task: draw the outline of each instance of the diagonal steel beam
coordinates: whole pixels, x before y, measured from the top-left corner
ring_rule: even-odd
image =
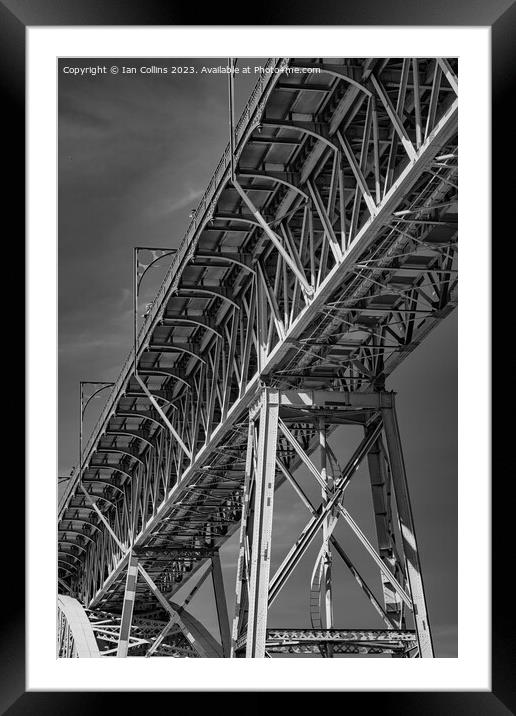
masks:
[[[341,514],[378,566],[382,573],[392,585],[408,607],[412,610],[413,608],[412,601],[407,593],[385,564],[358,525],[345,508],[339,503],[337,507]]]
[[[324,230],[332,252],[337,263],[341,261],[343,256],[340,244],[337,240],[330,217],[329,217],[319,192],[315,184],[310,181],[307,181],[307,186],[312,200],[314,204],[320,219],[324,227]],[[338,156],[337,153],[335,159],[337,160]]]
[[[231,638],[226,598],[225,593],[219,552],[217,549],[211,558],[212,567],[211,571],[219,629],[223,657],[230,658]]]
[[[109,533],[123,553],[127,551],[127,547],[124,546],[116,535],[109,523],[99,509],[95,502],[92,498],[90,494],[84,487],[80,482],[79,487],[86,497],[89,502],[101,521],[104,525]]]
[[[344,562],[363,591],[375,609],[388,627],[393,628],[397,626],[389,614],[385,612],[372,591],[356,568],[339,542],[332,533],[329,538],[332,546],[336,551]],[[278,457],[276,463],[309,511],[310,511],[313,517],[317,517],[318,512],[304,492],[297,481],[292,474],[286,467]],[[334,523],[332,526],[332,531],[338,519],[334,518]]]
[[[276,329],[280,340],[284,340],[286,334],[284,321],[281,319],[278,303],[275,294],[270,285],[264,273],[264,271],[260,261],[256,263],[259,277],[265,290],[266,297],[269,304]]]
[[[212,572],[212,565],[207,561],[208,567],[205,571],[194,586],[189,593],[185,598],[182,604],[182,608],[184,608],[188,605],[200,588],[204,582]]]
[[[192,455],[175,429],[168,419],[161,407],[152,394],[145,383],[139,376],[137,372],[135,376],[138,383],[139,383],[147,397],[159,414],[163,421],[179,444],[190,460]]]
[[[158,635],[145,654],[145,657],[148,658],[156,651],[174,626],[178,624],[178,620],[176,615],[176,617],[171,617],[169,621],[161,631]]]
[[[281,431],[295,451],[298,456],[325,491],[327,486],[319,471],[310,458],[302,448],[299,443],[291,432],[281,418],[278,419],[278,424]]]
[[[382,429],[382,423],[379,419],[370,429],[356,450],[335,486],[334,492],[324,507],[320,507],[318,513],[309,521],[271,580],[269,590],[269,607],[278,595],[281,589],[308,548],[327,516],[336,508],[349,481],[365,456],[380,434]]]
[[[388,95],[380,81],[379,81],[372,72],[370,77],[371,81],[387,112],[396,132],[398,135],[409,157],[413,162],[416,158],[417,154],[405,128]],[[400,106],[400,111],[403,109]]]
[[[339,141],[361,191],[371,216],[374,216],[376,212],[376,205],[370,191],[365,178],[357,160],[345,136],[339,131],[337,131],[336,135]]]
[[[458,95],[458,81],[457,77],[451,67],[451,66],[446,58],[437,58],[437,61],[439,64],[450,85],[456,94]]]
[[[138,570],[147,583],[153,594],[160,604],[172,618],[176,620],[181,629],[192,646],[198,653],[200,657],[206,657],[207,653],[201,644],[198,642],[185,625],[180,615],[161,592],[153,580],[140,563],[138,563]]]
[[[255,217],[263,230],[271,240],[279,252],[283,257],[300,282],[304,291],[309,295],[313,295],[313,290],[303,273],[299,269],[295,261],[283,245],[280,239],[266,221],[236,179],[232,181],[243,201]]]
[[[371,603],[373,607],[389,628],[396,628],[397,626],[392,618],[382,607],[380,603],[376,598],[373,592],[363,578],[349,558],[347,554],[333,535],[330,540],[334,549],[339,555],[344,562],[363,591]]]

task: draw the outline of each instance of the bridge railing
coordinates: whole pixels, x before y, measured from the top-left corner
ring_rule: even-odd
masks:
[[[150,310],[138,333],[137,346],[141,346],[147,336],[153,329],[157,315],[175,279],[190,248],[194,243],[199,230],[204,224],[206,214],[218,191],[231,162],[229,141],[226,148],[190,222],[184,237],[179,246],[172,263],[159,288]],[[265,64],[264,69],[249,98],[235,127],[235,147],[237,151],[245,137],[248,129],[253,122],[260,103],[279,76],[273,71],[287,62],[287,58],[269,58]],[[126,360],[91,434],[83,454],[86,455],[86,464],[100,436],[103,427],[112,412],[130,373],[135,360],[133,348]],[[59,503],[59,518],[80,479],[80,472],[78,468],[70,481]]]

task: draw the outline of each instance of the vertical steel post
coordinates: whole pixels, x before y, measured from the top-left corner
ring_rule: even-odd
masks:
[[[272,524],[275,479],[279,405],[279,392],[266,388],[263,390],[259,421],[259,431],[255,483],[253,533],[251,548],[251,565],[246,654],[246,658],[265,658],[266,634],[267,623]]]
[[[129,643],[129,639],[133,613],[136,594],[136,586],[138,575],[138,558],[131,552],[128,563],[125,589],[117,653],[117,657],[127,657]]]
[[[419,655],[423,658],[433,658],[434,654],[419,557],[411,507],[401,442],[395,408],[394,397],[391,393],[391,407],[382,407],[382,415],[390,462],[394,490],[405,558],[406,571],[412,598],[415,624],[419,648]]]
[[[268,326],[267,305],[265,293],[262,283],[259,279],[258,274],[255,277],[256,301],[256,315],[257,351],[258,369],[260,373],[265,364],[267,356],[268,332]]]
[[[386,468],[381,439],[379,438],[372,447],[367,456],[378,544],[378,550],[382,559],[392,573],[403,583],[400,572],[402,568],[398,558],[392,526],[392,515],[390,495],[390,477]],[[394,621],[398,628],[404,628],[404,623],[403,603],[393,586],[386,576],[381,572],[385,611]]]
[[[134,373],[136,376],[137,370],[137,328],[138,284],[138,248],[134,246],[133,251],[133,339],[134,361]]]
[[[84,411],[83,404],[83,384],[81,380],[79,383],[80,400],[79,423],[79,455],[78,468],[79,480],[81,479],[82,461],[82,454],[83,432],[83,415]]]
[[[212,569],[212,578],[215,600],[223,657],[228,659],[230,654],[231,640],[229,621],[220,558],[218,549],[211,557]]]
[[[329,541],[333,521],[331,512],[326,518],[322,525],[324,551],[323,556],[321,580],[321,598],[324,618],[323,626],[327,629],[333,628],[333,601],[332,597],[331,552]],[[325,419],[321,418],[319,422],[319,441],[320,463],[320,473],[327,486],[322,489],[322,496],[323,506],[327,503],[332,491],[333,483],[332,477],[329,476],[327,470],[327,449],[326,440],[327,440]]]
[[[244,485],[242,500],[240,534],[236,581],[234,616],[232,625],[231,658],[236,658],[236,647],[240,634],[241,628],[248,603],[248,590],[249,586],[247,575],[248,568],[247,557],[247,530],[250,513],[250,497],[252,485],[252,467],[254,456],[254,433],[255,429],[254,420],[250,418],[249,423]]]
[[[229,60],[230,71],[228,75],[229,93],[228,91],[229,107],[230,153],[231,179],[233,182],[235,178],[235,159],[234,154],[235,150],[234,141],[234,58],[228,58]]]

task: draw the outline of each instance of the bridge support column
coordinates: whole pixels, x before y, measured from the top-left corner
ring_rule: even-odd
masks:
[[[394,394],[383,391],[364,393],[295,390],[277,391],[267,388],[250,412],[237,579],[235,615],[233,623],[231,657],[243,656],[244,647],[246,659],[266,657],[268,610],[317,536],[323,537],[315,563],[310,588],[310,615],[313,629],[330,633],[335,630],[333,608],[336,603],[332,575],[332,552],[341,558],[378,614],[393,633],[404,632],[406,644],[374,645],[372,654],[383,650],[394,658],[411,656],[434,657],[399,432],[395,411]],[[311,518],[274,574],[270,577],[271,538],[275,473],[288,480],[311,514]],[[373,545],[344,505],[346,489],[367,456],[377,534],[377,546]],[[384,599],[381,605],[347,554],[334,532],[339,520],[345,522],[364,550],[363,556],[373,560],[380,571]],[[364,427],[364,437],[344,466],[340,466],[339,460],[328,440],[331,430],[348,426],[355,428],[359,423]],[[322,502],[316,508],[294,475],[301,464],[311,473],[322,491]],[[316,647],[320,655],[331,658],[336,652],[331,636],[321,639]],[[393,523],[397,518],[402,542],[398,545]],[[414,631],[407,630],[406,617],[411,612]],[[319,453],[319,467],[312,461],[311,452]],[[363,646],[354,645],[354,653],[366,653]]]
[[[222,649],[222,653],[224,658],[230,657],[230,648],[231,640],[227,607],[219,552],[218,550],[211,556],[212,569],[211,569],[216,608]]]
[[[333,605],[332,582],[332,556],[330,542],[332,523],[335,519],[334,514],[330,511],[322,526],[323,540],[323,551],[320,566],[320,585],[321,589],[320,598],[321,603],[319,606],[324,617],[324,628],[329,629],[333,628]],[[333,490],[333,476],[327,469],[327,429],[325,421],[322,417],[319,422],[320,475],[326,486],[322,488],[322,502],[325,507]],[[332,645],[327,645],[323,652],[323,656],[332,657]]]
[[[432,659],[434,655],[418,550],[410,501],[401,441],[395,408],[394,395],[391,394],[391,406],[382,408],[382,416],[388,451],[397,508],[399,525],[402,538],[405,563],[405,569],[411,593],[416,631],[419,649],[419,657]]]
[[[403,564],[396,548],[391,501],[391,490],[392,486],[391,473],[381,436],[372,447],[367,456],[378,545],[379,554],[382,560],[401,584],[404,580],[403,569]],[[387,577],[381,573],[385,611],[397,628],[405,628],[405,618],[404,605],[402,600]]]
[[[236,581],[234,614],[232,626],[230,658],[235,658],[239,639],[242,635],[247,616],[249,584],[248,561],[249,556],[248,549],[248,523],[250,519],[250,494],[253,475],[252,469],[254,456],[254,447],[256,439],[256,427],[254,421],[249,420],[245,473],[242,500],[242,506]]]
[[[249,574],[247,637],[246,642],[246,658],[265,658],[265,651],[268,605],[269,575],[270,571],[273,504],[275,481],[279,407],[279,392],[265,388],[262,393],[258,406],[250,415],[250,438],[248,443],[247,464],[249,469],[248,492],[249,503],[245,520],[245,530],[241,537],[244,555],[242,567],[239,571],[240,584],[245,572]],[[236,607],[241,614],[242,603]],[[253,535],[249,544],[249,534]],[[256,442],[256,427],[258,433]]]
[[[138,575],[138,557],[132,553],[128,561],[126,583],[125,588],[121,622],[117,653],[117,657],[127,657],[129,644],[129,639],[135,600],[136,594],[136,586]]]

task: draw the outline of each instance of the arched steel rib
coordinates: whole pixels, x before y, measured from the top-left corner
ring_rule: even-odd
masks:
[[[117,411],[116,415],[117,417],[132,418],[138,418],[144,420],[148,420],[154,423],[163,429],[165,426],[161,421],[154,416],[148,414],[143,412],[131,411],[127,410],[125,411]]]
[[[265,127],[289,129],[301,132],[313,137],[325,144],[334,151],[338,151],[339,147],[328,137],[316,131],[315,123],[290,121],[286,120],[265,119],[260,123]]]
[[[372,92],[365,86],[348,75],[341,71],[341,66],[337,65],[332,65],[325,63],[316,65],[319,70],[346,82],[347,83],[354,86],[368,96],[372,96]],[[291,66],[302,69],[307,69],[313,66],[300,62],[296,62],[294,61]],[[303,90],[302,84],[299,89]]]
[[[252,215],[245,216],[247,215],[228,213],[220,212],[213,216],[213,221],[219,220],[222,221],[232,221],[247,224],[254,227],[260,228],[260,224],[254,219]],[[229,231],[232,230],[228,227],[224,227],[220,230],[225,230]]]
[[[108,504],[112,508],[116,508],[115,503],[102,495],[98,495],[95,493],[88,493],[89,495],[96,498],[96,501],[102,500]],[[91,505],[85,504],[86,505],[75,506],[68,509],[82,509],[92,511],[96,513],[96,511]],[[115,487],[112,483],[105,483],[110,486]]]
[[[83,480],[83,484],[86,485],[90,484],[93,485],[97,484],[106,486],[111,487],[119,492],[123,495],[125,494],[123,490],[118,486],[111,482],[97,479],[93,480]],[[91,497],[102,497],[94,493],[89,493]],[[67,521],[64,518],[63,521]]]
[[[137,455],[122,448],[97,446],[96,453],[113,454],[121,454],[126,455],[138,461],[143,467],[144,463],[143,460]]]
[[[201,319],[197,319],[188,317],[178,316],[164,316],[160,323],[165,326],[172,326],[175,324],[179,324],[183,323],[192,324],[206,329],[212,332],[218,337],[223,340],[223,335],[215,327],[211,325],[207,322]]]
[[[139,367],[137,372],[141,375],[150,376],[164,376],[175,379],[185,385],[187,388],[192,389],[192,384],[182,377],[171,371],[164,368],[151,368]]]
[[[85,538],[92,543],[95,543],[95,540],[93,539],[88,535],[84,533],[77,531],[78,530],[69,529],[63,528],[65,529],[59,529],[57,533],[61,533],[73,535],[80,536]],[[63,522],[65,521],[64,519]]]
[[[120,429],[121,430],[107,430],[103,435],[110,436],[115,436],[128,437],[139,440],[145,443],[150,447],[153,448],[154,444],[147,438],[134,432],[129,431],[125,431]],[[145,394],[141,393],[142,397]]]
[[[151,343],[148,349],[150,352],[165,353],[183,353],[188,354],[198,360],[202,363],[206,364],[206,360],[194,352],[188,349],[177,345],[165,344],[159,344]]]
[[[115,465],[103,464],[92,464],[90,463],[89,467],[85,470],[83,474],[90,470],[105,469],[119,472],[124,475],[129,479],[133,479],[134,475]],[[83,476],[83,482],[87,481],[88,482],[95,482],[95,480],[86,480]]]
[[[58,560],[58,570],[60,570],[68,575],[72,577],[76,576],[78,568],[73,565],[66,563],[65,563],[60,560]],[[67,568],[69,567],[73,567],[73,571]],[[68,564],[68,567],[63,566],[64,564]]]
[[[65,560],[58,559],[58,564],[60,563],[77,571],[78,567],[74,564],[70,563]],[[82,561],[74,555],[70,553],[66,552],[58,551],[58,556],[60,555],[65,556],[69,556],[74,558],[81,563],[82,563]]]
[[[80,545],[75,542],[70,542],[66,540],[58,540],[58,542],[59,546],[70,545],[68,546],[73,547],[79,549],[84,552],[87,552],[86,548]],[[72,553],[62,552],[61,553],[68,556],[72,556]]]
[[[223,292],[214,288],[210,288],[203,286],[193,286],[179,285],[175,292],[179,297],[181,292],[199,294],[205,295],[220,299],[227,302],[232,305],[238,310],[240,310],[239,304]]]
[[[198,259],[203,260],[215,259],[236,265],[247,271],[251,273],[255,273],[253,268],[242,261],[227,255],[218,254],[216,253],[208,254],[204,252],[199,252],[201,253],[196,253],[192,259],[193,262]],[[227,227],[221,227],[220,230],[223,231],[231,231],[231,228]],[[257,225],[257,222],[253,222],[253,224]]]
[[[298,186],[287,179],[276,175],[272,175],[266,172],[262,172],[242,169],[237,171],[237,176],[247,178],[267,179],[273,182],[281,184],[289,188],[300,195],[307,200],[309,199],[308,195]],[[242,187],[245,189],[252,190],[252,186],[248,187]]]
[[[63,518],[62,522],[64,523],[69,522],[78,522],[82,524],[86,524],[89,525],[96,530],[100,532],[101,531],[99,527],[95,524],[83,518],[71,517],[69,518]]]

